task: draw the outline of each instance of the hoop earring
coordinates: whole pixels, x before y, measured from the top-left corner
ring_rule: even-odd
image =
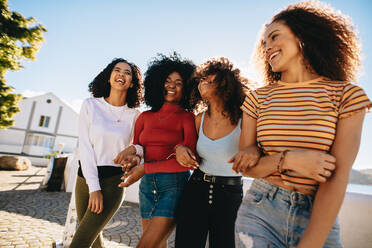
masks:
[[[299,41],[299,47],[302,52],[304,45],[305,44],[301,41]]]

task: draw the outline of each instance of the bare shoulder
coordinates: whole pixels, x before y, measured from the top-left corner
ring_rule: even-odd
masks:
[[[202,118],[204,112],[200,113],[195,117],[195,124],[197,132],[199,132],[200,127]]]

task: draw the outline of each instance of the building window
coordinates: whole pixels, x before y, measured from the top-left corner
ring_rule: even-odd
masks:
[[[31,143],[35,146],[37,146],[39,141],[39,136],[34,136],[33,139],[33,143]]]
[[[39,123],[40,128],[41,127],[47,127],[49,126],[50,118],[51,117],[47,116],[41,115]]]
[[[48,116],[45,117],[44,127],[48,127],[49,125],[50,117]]]
[[[28,134],[26,140],[26,145],[38,146],[43,147],[52,148],[54,140],[54,139],[55,138],[42,135],[36,134]]]
[[[32,134],[28,134],[27,137],[26,141],[26,145],[32,145],[33,139],[34,136]]]

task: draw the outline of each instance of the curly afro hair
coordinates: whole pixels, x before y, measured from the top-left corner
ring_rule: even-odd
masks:
[[[107,65],[105,69],[99,73],[89,85],[89,91],[92,93],[93,97],[108,97],[110,94],[111,84],[110,86],[109,80],[112,72],[115,65],[121,62],[128,64],[131,68],[132,72],[132,81],[133,87],[128,89],[127,94],[126,100],[128,107],[133,108],[139,107],[140,103],[142,100],[142,78],[140,70],[135,64],[131,63],[124,59],[120,58],[115,58],[111,63]]]
[[[197,111],[208,106],[208,104],[201,96],[197,86],[201,78],[211,75],[216,75],[214,81],[217,85],[216,90],[216,96],[220,98],[223,102],[223,115],[229,117],[230,121],[233,125],[237,124],[242,115],[242,111],[240,107],[243,103],[245,95],[244,92],[245,84],[248,81],[240,75],[240,70],[235,68],[231,62],[226,58],[215,58],[217,59],[212,59],[197,67],[194,79],[194,86],[191,95],[191,104]]]
[[[149,64],[149,66],[145,74],[144,85],[145,91],[144,98],[146,105],[150,106],[152,112],[158,111],[162,106],[164,102],[164,93],[165,95],[164,84],[166,79],[170,74],[174,72],[178,72],[183,80],[182,97],[179,104],[181,107],[187,111],[192,111],[189,99],[191,89],[191,85],[190,79],[195,70],[196,67],[192,61],[180,58],[180,55],[175,52],[170,56],[168,57],[162,54],[158,54],[158,57],[154,58]]]
[[[327,4],[316,1],[306,1],[290,5],[285,9],[275,15],[266,27],[274,22],[281,22],[288,26],[294,34],[300,41],[302,53],[305,63],[311,67],[311,70],[319,75],[324,76],[332,80],[343,81],[354,81],[361,63],[360,58],[360,42],[350,18],[333,9]],[[272,71],[270,66],[265,58],[265,50],[263,44],[263,31],[259,38],[255,55],[256,64],[259,70],[263,73],[264,81],[269,84],[273,83],[281,78],[281,73]]]

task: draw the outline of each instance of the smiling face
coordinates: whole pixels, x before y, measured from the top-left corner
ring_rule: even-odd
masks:
[[[265,51],[266,56],[266,60],[269,64],[273,72],[283,72],[302,64],[303,58],[301,51],[299,47],[299,40],[293,33],[289,27],[282,22],[272,22],[266,29],[264,35],[263,44]]]
[[[216,91],[217,83],[214,81],[216,76],[215,74],[213,75],[209,75],[205,77],[200,78],[199,84],[198,85],[198,89],[200,94],[203,99],[207,100],[207,101],[216,96],[215,91]]]
[[[118,62],[114,67],[111,73],[110,77],[109,82],[111,86],[111,90],[117,90],[124,91],[133,86],[132,81],[132,72],[131,68],[128,64],[123,62]]]
[[[182,78],[178,72],[171,72],[173,73],[169,74],[165,81],[164,86],[165,95],[164,96],[164,102],[168,104],[172,104],[175,105],[179,104],[179,103],[182,98],[183,81]]]

